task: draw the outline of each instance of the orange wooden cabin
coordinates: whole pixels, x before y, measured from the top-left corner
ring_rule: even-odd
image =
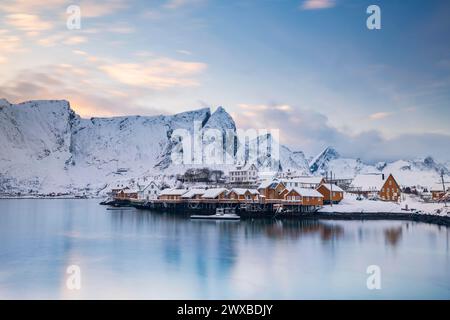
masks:
[[[385,201],[399,201],[401,194],[401,189],[394,177],[391,173],[386,180],[384,174],[360,174],[355,177],[350,186],[349,192],[357,194],[362,195],[368,198],[375,197]]]
[[[379,193],[379,195],[382,200],[393,201],[398,201],[400,197],[401,193],[401,189],[397,182],[391,173],[383,185]]]
[[[342,200],[344,196],[344,192],[340,187],[336,185],[326,184],[321,184],[316,190],[323,195],[323,200],[324,204],[330,204],[332,201],[333,205],[338,203]]]
[[[274,181],[268,181],[263,183],[258,187],[258,191],[260,195],[260,197],[265,200],[263,201],[277,200],[284,199],[284,196],[283,191],[286,189],[284,184],[282,182]]]
[[[115,194],[114,198],[121,200],[138,199],[138,191],[131,190],[127,188],[121,190]]]
[[[303,188],[292,188],[286,193],[284,198],[287,203],[299,204],[303,205],[316,206],[322,206],[324,198],[322,194],[317,191],[313,189]]]
[[[177,201],[181,200],[182,195],[183,195],[188,191],[185,189],[165,189],[161,191],[158,197],[159,200],[168,200]]]
[[[233,188],[228,195],[229,200],[248,201],[258,201],[259,199],[259,193],[257,190],[253,189],[237,188]]]

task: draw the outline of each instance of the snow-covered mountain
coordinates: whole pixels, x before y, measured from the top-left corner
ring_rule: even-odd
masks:
[[[18,104],[11,104],[3,98],[0,102],[0,143],[2,147],[0,154],[0,192],[17,193],[37,192],[41,193],[60,192],[83,192],[94,193],[115,181],[146,176],[182,174],[189,167],[201,167],[206,166],[227,172],[235,163],[227,164],[206,162],[182,164],[174,163],[174,153],[183,155],[188,151],[177,134],[181,131],[195,137],[194,123],[198,125],[200,143],[204,150],[208,150],[208,146],[214,143],[217,137],[210,134],[218,132],[224,140],[233,142],[223,146],[232,158],[236,156],[233,146],[237,145],[235,120],[220,106],[212,115],[209,108],[201,109],[168,116],[135,116],[82,119],[74,112],[67,101],[31,101]],[[291,152],[287,147],[280,146],[282,167],[295,167],[304,166],[302,153]],[[261,168],[268,163],[267,159],[259,164]],[[195,151],[191,149],[193,158]]]
[[[35,101],[13,105],[2,99],[0,113],[0,188],[4,191],[10,191],[14,192],[40,189],[44,184],[57,188],[66,184],[68,180],[66,166],[71,157],[72,133],[72,122],[76,117],[66,101]]]
[[[432,157],[427,157],[423,159],[405,160],[399,160],[391,163],[381,162],[374,165],[366,164],[359,159],[343,158],[339,154],[333,147],[327,147],[309,162],[311,173],[324,176],[331,173],[338,178],[353,178],[356,174],[375,173],[393,174],[400,185],[405,186],[420,186],[429,188],[439,182],[441,172],[444,172],[448,179],[450,176],[450,170],[443,164],[436,163]]]
[[[429,157],[422,159],[416,159],[407,161],[401,160],[390,163],[383,167],[382,172],[387,174],[392,173],[400,184],[404,186],[420,186],[429,188],[441,182],[441,172],[443,172],[445,176],[445,180],[448,181],[450,177],[450,173],[447,167],[444,165],[436,163],[433,158]]]
[[[371,165],[365,164],[359,159],[344,158],[332,147],[327,147],[315,157],[310,161],[309,166],[311,172],[316,175],[321,175],[325,176],[327,174],[333,173],[333,176],[344,179],[347,178],[352,178],[358,174],[365,173],[378,172],[377,168]]]
[[[335,149],[329,147],[308,162],[303,152],[293,151],[273,140],[270,134],[261,135],[250,141],[239,141],[234,120],[221,106],[213,113],[207,108],[166,116],[135,116],[83,119],[74,112],[67,101],[31,101],[13,105],[4,99],[0,99],[0,193],[25,193],[34,192],[43,193],[60,192],[95,194],[118,181],[158,176],[173,178],[175,174],[182,173],[188,168],[205,166],[226,172],[236,164],[249,161],[249,146],[264,150],[268,145],[279,150],[279,158],[270,149],[268,153],[258,153],[255,163],[262,171],[290,171],[305,175],[324,175],[331,170],[337,178],[351,178],[359,173],[376,172],[393,173],[402,185],[419,185],[430,186],[439,181],[439,174],[443,169],[448,176],[449,170],[443,165],[438,164],[431,158],[368,165],[359,160],[341,157]],[[221,138],[229,143],[223,143],[223,149],[233,162],[226,164],[219,161],[204,163],[205,155],[201,154],[199,163],[176,164],[177,156],[183,157],[187,154],[195,155],[195,143],[200,144],[204,152]],[[185,145],[180,138],[179,132],[195,136],[192,145]],[[244,156],[238,154],[236,148],[244,146]],[[212,153],[207,160],[215,159]],[[194,135],[198,130],[200,135]]]
[[[260,151],[257,158],[256,163],[260,170],[265,171],[285,171],[290,170],[305,175],[310,175],[308,163],[303,152],[299,151],[292,151],[287,147],[278,143],[272,136],[270,133],[266,133],[249,142],[248,148],[252,147]],[[268,152],[264,152],[267,148]]]

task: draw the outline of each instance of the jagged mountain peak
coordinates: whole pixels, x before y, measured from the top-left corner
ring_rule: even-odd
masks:
[[[202,108],[200,108],[182,112],[167,116],[168,117],[180,118],[187,117],[194,115],[205,115],[209,118],[211,116],[211,112],[210,108],[206,107]]]
[[[328,146],[326,148],[310,161],[309,166],[312,173],[318,172],[320,169],[324,169],[328,162],[332,160],[334,160],[340,158],[340,155],[334,147]]]
[[[234,121],[230,114],[221,106],[219,106],[211,115],[204,126],[205,129],[208,128],[230,129],[235,130],[236,126]]]
[[[430,168],[435,166],[436,164],[434,160],[431,156],[427,156],[423,161],[424,165],[425,165]]]
[[[236,126],[233,119],[223,107],[219,107],[212,113],[208,107],[172,115],[142,116],[131,116],[85,119],[76,115],[67,100],[45,100],[29,101],[18,104],[10,104],[5,98],[0,100],[0,192],[66,192],[75,192],[80,191],[92,194],[104,189],[105,185],[121,179],[127,179],[145,176],[150,177],[158,175],[172,177],[177,173],[183,173],[190,165],[178,164],[173,160],[174,151],[185,146],[176,139],[179,128],[183,132],[194,132],[194,123],[200,121],[203,129],[212,128],[221,130],[225,140],[234,139],[232,146],[243,146],[236,135]],[[358,173],[379,172],[392,173],[402,185],[409,185],[434,183],[440,179],[440,169],[445,167],[430,157],[420,159],[379,164],[375,167],[365,164],[358,159],[344,158],[332,147],[327,147],[308,163],[302,151],[292,151],[268,133],[254,137],[244,145],[244,149],[253,144],[260,148],[268,148],[269,152],[265,154],[258,152],[256,162],[261,171],[291,170],[303,175],[313,174],[324,175],[332,171],[335,176],[341,178],[352,178]],[[218,162],[214,165],[202,163],[197,165],[228,171],[227,166]],[[238,154],[227,145],[226,153],[238,160]],[[201,142],[203,150],[211,141],[204,135]],[[248,161],[249,157],[247,150],[242,161]],[[272,150],[280,150],[273,154]]]
[[[2,109],[4,107],[10,106],[11,104],[8,100],[4,98],[0,98],[0,109]]]

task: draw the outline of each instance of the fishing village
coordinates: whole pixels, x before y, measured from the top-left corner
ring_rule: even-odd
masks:
[[[192,219],[235,220],[246,218],[319,217],[341,219],[370,218],[374,219],[417,219],[446,224],[450,221],[448,213],[439,210],[433,215],[423,214],[420,204],[424,203],[430,208],[446,207],[446,203],[450,198],[450,190],[443,184],[425,192],[401,187],[394,176],[377,173],[360,174],[352,179],[337,179],[331,172],[325,176],[308,176],[298,175],[292,172],[277,173],[270,177],[264,176],[262,179],[255,164],[246,166],[238,166],[225,177],[220,174],[213,179],[205,178],[204,170],[191,170],[189,175],[178,176],[177,186],[164,186],[153,180],[134,188],[119,184],[110,190],[108,199],[100,203],[115,208],[132,207],[142,210],[149,210],[157,212],[169,212],[187,215]],[[412,196],[420,201],[410,202]]]

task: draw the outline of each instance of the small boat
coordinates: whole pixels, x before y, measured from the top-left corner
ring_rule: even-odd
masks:
[[[212,215],[194,215],[190,216],[191,219],[206,220],[240,220],[240,216],[236,214],[234,209],[227,209],[219,208],[217,209],[216,210],[216,214]]]

